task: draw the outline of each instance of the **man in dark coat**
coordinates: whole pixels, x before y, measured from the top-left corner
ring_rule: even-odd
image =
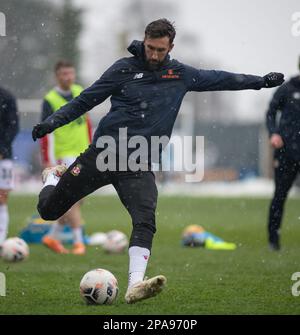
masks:
[[[134,56],[118,60],[90,87],[42,123],[35,126],[33,130],[33,139],[39,138],[72,121],[111,96],[111,109],[101,120],[95,133],[92,144],[86,152],[80,156],[67,171],[60,166],[44,172],[45,185],[40,194],[38,208],[41,216],[47,219],[56,219],[71,207],[73,203],[104,185],[113,184],[122,202],[131,216],[133,227],[129,248],[129,280],[125,301],[131,303],[154,296],[161,291],[166,281],[165,277],[160,275],[144,281],[144,277],[152,245],[153,236],[156,231],[155,214],[157,199],[157,191],[154,174],[151,170],[151,163],[158,162],[161,150],[153,150],[152,143],[156,138],[166,137],[170,138],[175,120],[185,94],[190,91],[204,92],[203,91],[258,89],[280,85],[284,81],[282,74],[272,73],[263,77],[259,76],[232,73],[221,71],[210,71],[197,69],[170,58],[169,54],[174,45],[175,29],[171,22],[165,19],[160,19],[150,23],[146,28],[144,41],[134,41],[127,50]],[[132,143],[138,138],[142,140],[143,149],[135,164],[131,164],[135,153]],[[101,169],[109,159],[108,169]],[[109,148],[104,150],[103,144],[108,144]],[[134,168],[140,164],[140,169]]]

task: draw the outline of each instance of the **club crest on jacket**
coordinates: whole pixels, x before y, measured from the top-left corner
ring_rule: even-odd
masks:
[[[81,164],[77,164],[72,168],[71,173],[73,176],[78,176],[81,171]]]

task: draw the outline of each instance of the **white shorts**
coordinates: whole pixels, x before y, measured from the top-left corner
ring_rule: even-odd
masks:
[[[0,160],[0,189],[5,190],[12,190],[14,187],[14,180],[13,165],[13,161],[10,159],[4,159]]]
[[[60,164],[64,164],[68,167],[75,161],[77,157],[65,157],[63,158],[57,159],[57,162],[55,163]]]

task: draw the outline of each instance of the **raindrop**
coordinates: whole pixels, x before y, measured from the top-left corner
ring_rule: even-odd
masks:
[[[143,101],[144,102],[141,102],[140,106],[142,109],[146,109],[148,106],[147,102]]]

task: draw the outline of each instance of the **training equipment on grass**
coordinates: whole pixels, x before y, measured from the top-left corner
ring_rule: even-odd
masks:
[[[38,214],[34,214],[26,219],[26,226],[22,230],[18,236],[28,243],[42,243],[42,238],[49,233],[50,230],[53,223],[56,223],[56,221],[46,221],[41,218]],[[58,238],[62,243],[67,244],[74,244],[74,236],[72,228],[69,224],[65,224],[62,230],[58,233]],[[89,238],[85,233],[83,225],[82,227],[83,241],[87,245]]]
[[[6,239],[2,245],[2,251],[1,255],[4,260],[10,262],[16,262],[21,261],[25,259],[29,256],[29,248],[26,242],[23,240],[17,237]]]
[[[118,284],[117,280],[113,274],[107,270],[99,268],[88,272],[84,275],[80,283],[80,293],[84,301],[88,304],[95,304],[99,305],[108,304],[112,304],[117,297],[118,293]]]
[[[198,225],[190,225],[185,228],[183,232],[181,241],[183,246],[192,247],[203,247],[207,249],[214,250],[236,250],[236,244],[227,242],[213,234],[206,231],[202,226]]]
[[[123,233],[119,231],[115,230],[111,231],[107,233],[107,238],[104,244],[103,243],[103,248],[106,252],[111,253],[122,253],[127,249],[128,245],[128,240],[127,236]]]

